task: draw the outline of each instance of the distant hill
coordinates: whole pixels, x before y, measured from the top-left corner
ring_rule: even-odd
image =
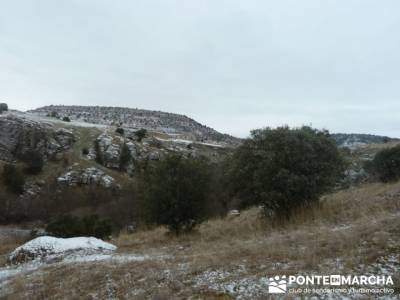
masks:
[[[336,142],[339,147],[350,147],[350,148],[362,145],[371,144],[376,144],[387,143],[389,142],[398,140],[399,139],[391,138],[386,136],[382,136],[367,134],[351,134],[337,133],[335,134],[331,134],[331,136]]]
[[[35,109],[28,112],[44,116],[50,116],[59,118],[68,117],[72,120],[82,121],[89,123],[121,126],[131,128],[144,128],[148,130],[152,130],[174,135],[181,138],[204,142],[211,141],[232,144],[236,144],[240,143],[240,139],[234,137],[227,134],[223,134],[207,126],[203,125],[184,115],[165,112],[130,108],[114,107],[86,106],[74,106],[52,105]]]
[[[144,128],[151,131],[162,132],[180,139],[204,142],[216,142],[229,145],[236,145],[240,144],[242,140],[227,134],[223,134],[184,115],[159,111],[146,110],[142,109],[118,107],[88,106],[75,106],[52,105],[41,107],[28,112],[37,115],[57,118],[61,119],[67,117],[73,121],[85,122],[95,124],[120,126],[128,128],[137,129]],[[347,147],[352,148],[363,145],[370,144],[379,144],[399,140],[385,136],[381,136],[369,134],[354,134],[336,133],[331,135],[339,147]]]

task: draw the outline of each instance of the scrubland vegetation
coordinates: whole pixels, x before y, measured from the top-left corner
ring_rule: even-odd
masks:
[[[264,218],[280,224],[294,218],[299,211],[318,206],[322,195],[340,187],[346,165],[346,160],[326,131],[321,131],[307,127],[295,128],[282,127],[275,129],[267,129],[254,130],[249,138],[231,153],[217,162],[212,162],[206,157],[185,157],[177,153],[171,154],[160,161],[142,162],[134,177],[121,182],[121,189],[108,189],[97,186],[76,186],[60,189],[55,181],[45,182],[40,195],[23,203],[15,198],[22,191],[25,181],[31,175],[40,173],[44,164],[43,159],[37,153],[29,152],[24,155],[23,164],[5,164],[2,168],[3,185],[7,192],[0,196],[0,200],[8,205],[0,213],[2,222],[40,221],[61,223],[72,218],[95,215],[102,219],[109,219],[113,231],[117,232],[130,224],[141,227],[164,225],[176,234],[189,231],[207,219],[225,215],[230,209],[245,209],[255,206],[263,208]],[[398,146],[379,152],[373,161],[365,164],[368,171],[382,181],[396,180],[398,175],[397,164]],[[120,155],[120,170],[124,171],[125,163],[131,159],[129,150],[124,143]],[[94,143],[97,163],[102,164],[102,158]],[[139,130],[138,135],[142,139],[146,133]]]
[[[39,197],[22,202],[18,196],[18,189],[9,188],[15,184],[7,181],[7,172],[17,172],[24,182],[34,175],[22,164],[3,166],[0,203],[5,209],[0,212],[0,221],[4,223],[36,222],[40,220],[51,234],[62,237],[89,235],[111,240],[118,248],[118,255],[129,257],[135,254],[144,259],[131,261],[97,262],[50,266],[41,270],[40,276],[18,276],[9,283],[6,295],[19,300],[27,295],[32,299],[53,298],[187,299],[231,299],[240,292],[247,299],[262,298],[265,293],[257,280],[271,274],[324,273],[379,273],[384,271],[394,275],[395,284],[399,282],[398,276],[400,245],[400,188],[397,163],[400,158],[398,148],[387,144],[365,167],[370,175],[369,182],[350,187],[343,183],[344,171],[350,162],[337,147],[327,132],[306,127],[293,129],[282,128],[257,130],[236,149],[217,162],[203,157],[194,157],[171,154],[159,161],[147,161],[137,168],[135,176],[121,175],[121,186],[116,189],[108,189],[98,186],[78,186],[64,187],[61,192],[55,181],[45,182]],[[20,237],[5,240],[0,250],[4,262],[7,253],[23,241]],[[80,155],[84,146],[81,142],[76,148]],[[233,209],[240,209],[240,215],[228,213]],[[127,158],[121,157],[120,172]],[[236,286],[238,290],[230,290],[230,286]],[[399,286],[395,286],[396,293],[400,293]],[[133,234],[127,227],[133,227]]]
[[[205,157],[184,157],[178,153],[171,154],[160,161],[149,162],[138,168],[138,174],[118,190],[103,190],[99,187],[78,187],[67,188],[60,192],[56,183],[45,183],[46,189],[30,203],[25,203],[27,210],[16,209],[21,215],[17,219],[52,221],[70,220],[69,214],[83,215],[85,209],[102,217],[114,220],[114,229],[118,230],[122,226],[133,222],[144,225],[166,225],[176,234],[191,230],[199,223],[211,217],[226,214],[229,209],[240,209],[262,204],[266,217],[281,220],[291,218],[296,210],[316,204],[323,193],[330,190],[338,181],[344,169],[344,162],[335,144],[327,132],[315,130],[307,127],[292,129],[283,127],[276,129],[266,129],[253,131],[252,136],[222,161],[213,164]],[[24,155],[25,169],[26,175],[22,174],[18,167],[10,164],[4,167],[3,176],[8,187],[16,194],[22,188],[25,176],[40,173],[43,167],[43,160],[37,153],[29,152]],[[120,155],[120,170],[123,170],[127,162],[131,159],[128,147],[124,143]],[[95,142],[96,161],[101,164],[103,160]],[[143,138],[146,133],[138,130],[138,137]]]
[[[400,292],[398,272],[400,247],[399,240],[400,183],[373,183],[324,195],[319,206],[302,210],[285,225],[277,226],[263,216],[262,211],[256,207],[245,211],[238,217],[214,218],[204,222],[191,233],[184,233],[178,237],[167,234],[168,228],[164,226],[141,230],[133,234],[123,232],[111,242],[119,247],[118,254],[143,256],[148,258],[141,261],[99,262],[49,266],[40,271],[40,275],[20,275],[9,284],[7,295],[12,299],[22,299],[28,295],[30,299],[55,298],[85,298],[154,299],[232,299],[239,294],[249,295],[243,299],[262,299],[266,292],[257,288],[258,281],[252,280],[272,274],[307,274],[358,274],[387,272],[393,274],[396,294]],[[12,241],[2,247],[6,253],[18,243]],[[231,285],[237,286],[237,292],[228,290]]]

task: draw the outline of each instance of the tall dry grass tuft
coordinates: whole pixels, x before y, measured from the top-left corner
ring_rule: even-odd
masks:
[[[27,241],[29,239],[26,237],[24,237],[16,235],[12,236],[0,237],[0,266],[2,266],[6,264],[8,260],[9,253],[19,246]]]

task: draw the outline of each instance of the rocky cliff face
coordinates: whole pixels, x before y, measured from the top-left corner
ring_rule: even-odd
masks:
[[[89,123],[109,125],[121,125],[126,128],[134,128],[138,129],[143,128],[147,129],[175,135],[181,138],[197,141],[211,141],[229,144],[236,144],[240,143],[240,139],[233,137],[229,135],[220,133],[211,128],[201,124],[186,116],[182,115],[164,112],[138,109],[114,107],[99,107],[77,106],[48,106],[29,111],[32,113],[43,116],[48,116],[60,118],[68,117],[72,120],[82,121]]]
[[[124,137],[108,133],[104,133],[97,137],[96,142],[98,146],[98,154],[94,148],[90,149],[90,153],[86,156],[90,159],[96,159],[97,154],[101,156],[102,163],[106,168],[119,169],[120,167],[120,158],[123,145],[125,144],[129,152],[130,159],[127,162],[124,168],[128,173],[133,174],[135,169],[135,162],[139,162],[147,160],[153,161],[161,158],[168,152],[174,151],[153,137],[146,137],[140,142],[137,141],[129,137]],[[184,155],[186,154],[185,149],[181,149],[183,150],[178,152]]]
[[[42,154],[45,159],[55,159],[59,158],[59,154],[66,150],[71,146],[75,139],[73,133],[65,129],[60,129],[56,130],[52,125],[46,123],[34,121],[17,114],[5,114],[0,116],[0,160],[8,161],[12,161],[26,152],[30,150],[37,151]]]

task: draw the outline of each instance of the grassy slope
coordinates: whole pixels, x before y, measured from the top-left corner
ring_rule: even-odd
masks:
[[[277,274],[354,274],[361,275],[367,273],[382,274],[383,270],[382,266],[386,266],[390,274],[395,276],[394,282],[399,284],[400,240],[400,183],[394,184],[370,184],[338,192],[324,197],[321,207],[301,213],[298,217],[285,227],[277,228],[259,218],[259,212],[256,208],[243,213],[240,217],[212,220],[201,225],[196,233],[178,238],[166,235],[164,228],[157,228],[130,235],[124,234],[114,241],[119,247],[119,253],[132,253],[148,255],[153,258],[141,262],[111,263],[103,262],[74,265],[49,267],[38,276],[18,277],[11,283],[10,298],[21,299],[28,295],[32,300],[50,297],[59,298],[76,298],[90,299],[94,294],[100,299],[112,296],[122,299],[153,299],[186,299],[192,295],[195,299],[231,299],[232,294],[216,291],[209,285],[219,282],[216,288],[246,279],[260,278]],[[221,274],[221,278],[215,278],[207,284],[196,285],[196,278],[207,278],[211,271]],[[398,262],[389,264],[390,259]]]

